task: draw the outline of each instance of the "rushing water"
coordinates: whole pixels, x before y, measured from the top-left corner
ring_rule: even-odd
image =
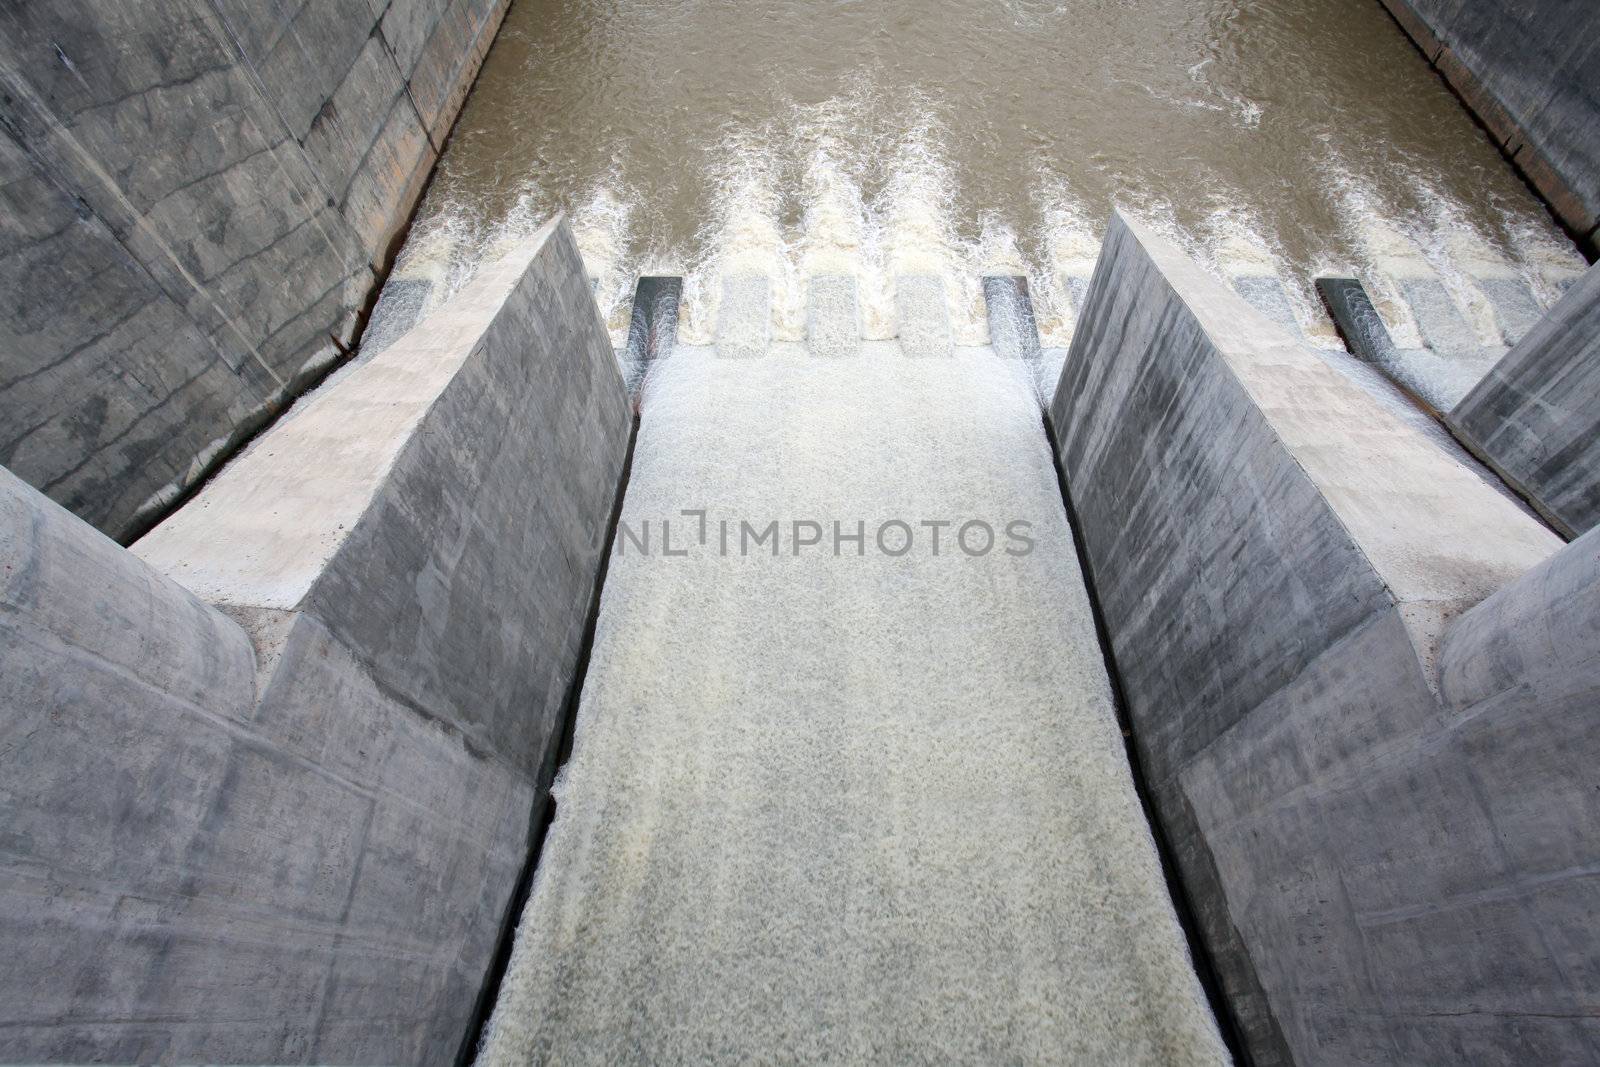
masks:
[[[423,265],[458,282],[500,239],[529,231],[556,209],[569,211],[614,330],[623,330],[633,277],[645,272],[688,276],[683,329],[690,340],[708,335],[718,271],[751,266],[777,278],[776,336],[800,332],[804,279],[825,272],[857,275],[869,336],[893,334],[891,281],[897,272],[933,269],[948,278],[958,332],[982,340],[981,273],[1028,273],[1047,343],[1063,343],[1071,324],[1060,277],[1085,271],[1114,205],[1154,222],[1220,273],[1278,274],[1289,288],[1298,319],[1314,340],[1330,337],[1308,284],[1313,274],[1346,269],[1372,274],[1394,259],[1428,264],[1472,313],[1471,272],[1483,268],[1519,273],[1543,302],[1582,263],[1533,198],[1375,0],[696,0],[516,0],[445,152],[400,267]]]

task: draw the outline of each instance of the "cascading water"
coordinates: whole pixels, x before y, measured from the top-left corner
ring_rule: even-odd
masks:
[[[550,1063],[969,1062],[1223,1064],[1228,1058],[1188,953],[1130,775],[1090,606],[1026,361],[1001,351],[936,343],[945,326],[936,311],[918,317],[931,343],[861,340],[850,279],[818,274],[809,285],[802,340],[761,343],[766,287],[742,273],[712,346],[677,344],[646,378],[635,456],[558,806],[477,1063],[489,1067]]]
[[[723,0],[671,4],[518,0],[464,112],[395,274],[431,280],[436,304],[502,243],[528,234],[554,210],[568,210],[617,342],[625,334],[634,278],[647,273],[685,276],[682,330],[690,342],[711,338],[724,274],[754,270],[774,279],[773,336],[799,337],[807,278],[848,273],[858,281],[866,337],[895,335],[893,278],[913,272],[944,277],[957,342],[984,341],[983,274],[1026,274],[1045,346],[1065,346],[1073,325],[1072,294],[1091,270],[1100,230],[1114,205],[1150,223],[1224,278],[1278,278],[1296,326],[1317,346],[1339,347],[1310,283],[1321,272],[1366,277],[1401,346],[1421,342],[1392,276],[1419,268],[1441,278],[1486,345],[1502,344],[1479,280],[1512,277],[1543,306],[1582,268],[1582,261],[1376,3],[1159,0],[1135,7],[1106,0],[980,4],[973,0],[752,5]]]

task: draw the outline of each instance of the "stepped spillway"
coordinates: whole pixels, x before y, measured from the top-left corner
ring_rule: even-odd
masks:
[[[1228,1060],[1189,959],[1132,782],[1029,367],[986,348],[952,347],[940,320],[916,322],[916,345],[860,340],[850,281],[814,286],[806,343],[766,341],[766,283],[751,277],[729,282],[716,346],[678,346],[646,376],[634,463],[559,801],[479,1063],[834,1060],[1208,1063]],[[777,522],[776,542],[752,540]]]

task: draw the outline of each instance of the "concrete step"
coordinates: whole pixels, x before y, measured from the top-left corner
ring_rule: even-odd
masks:
[[[855,277],[837,275],[817,277],[810,280],[807,292],[806,345],[814,355],[833,357],[856,355],[860,350],[862,333]]]
[[[639,279],[636,287],[627,342],[618,357],[630,395],[636,398],[643,378],[652,363],[669,357],[676,342],[682,287],[682,278],[646,276]]]
[[[895,280],[895,298],[900,346],[905,355],[920,357],[944,357],[952,354],[951,329],[943,282],[937,275],[898,275]]]
[[[996,355],[1004,358],[1037,362],[1040,357],[1040,345],[1036,320],[1026,278],[1018,276],[990,276],[982,279],[991,345]]]
[[[738,273],[726,277],[722,284],[721,306],[718,311],[715,342],[719,356],[731,358],[751,358],[766,355],[771,343],[772,285],[766,274]]]

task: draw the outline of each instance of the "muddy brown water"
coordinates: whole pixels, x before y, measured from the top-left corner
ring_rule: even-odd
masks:
[[[778,331],[795,327],[804,277],[844,271],[862,278],[868,330],[883,329],[885,278],[932,263],[952,278],[956,304],[974,301],[976,275],[1002,269],[1031,275],[1048,344],[1071,325],[1058,293],[1062,271],[1082,270],[1114,205],[1154,221],[1216,270],[1273,273],[1284,279],[1311,334],[1322,329],[1308,281],[1316,272],[1378,270],[1394,256],[1426,264],[1462,290],[1476,269],[1517,271],[1545,302],[1581,262],[1536,200],[1375,0],[1000,0],[676,0],[516,0],[470,97],[421,210],[401,267],[438,258],[458,281],[497,241],[530,230],[556,209],[569,211],[615,328],[621,328],[632,279],[644,271],[690,275],[685,327],[704,329],[715,274],[752,261],[779,278]]]

